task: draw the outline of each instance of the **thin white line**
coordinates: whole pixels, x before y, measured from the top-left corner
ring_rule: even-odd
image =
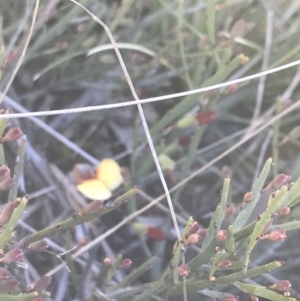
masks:
[[[65,109],[59,110],[47,111],[35,112],[21,113],[0,115],[0,119],[15,118],[19,118],[30,117],[57,115],[73,113],[77,113],[94,111],[107,109],[118,108],[133,105],[142,104],[146,103],[153,102],[175,98],[183,97],[191,95],[225,87],[235,84],[244,82],[284,70],[295,66],[300,65],[300,60],[298,60],[293,62],[268,70],[261,72],[248,76],[230,81],[225,82],[218,84],[206,87],[183,92],[156,97],[149,98],[136,101],[130,101],[121,103],[101,105],[97,106],[92,106],[80,108]]]
[[[154,57],[156,56],[155,52],[148,48],[136,44],[128,43],[117,43],[119,49],[123,49],[136,50],[146,54],[150,56]],[[87,53],[87,56],[89,56],[93,54],[98,53],[102,51],[107,50],[114,49],[113,45],[111,44],[105,44],[107,45],[98,46],[89,50]]]

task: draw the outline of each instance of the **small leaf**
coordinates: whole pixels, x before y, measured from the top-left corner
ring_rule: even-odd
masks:
[[[168,155],[164,154],[160,154],[158,157],[159,162],[161,166],[162,170],[174,170],[176,165],[175,161],[171,159]]]
[[[197,121],[193,115],[189,115],[185,116],[178,121],[176,125],[177,127],[182,129],[195,126],[197,125]]]

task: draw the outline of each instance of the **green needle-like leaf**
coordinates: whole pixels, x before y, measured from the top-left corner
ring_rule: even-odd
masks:
[[[283,186],[273,199],[270,200],[267,208],[260,218],[257,222],[251,235],[248,243],[245,258],[245,269],[247,269],[248,264],[251,252],[258,241],[259,237],[263,232],[267,225],[271,220],[273,215],[277,210],[280,205],[283,204],[287,197],[288,192],[287,191],[287,186]]]
[[[272,163],[272,159],[270,157],[266,162],[259,176],[255,182],[252,188],[253,198],[250,202],[248,202],[238,215],[233,225],[235,229],[235,231],[238,231],[242,229],[242,228],[247,222],[260,197],[263,188],[266,180],[271,168]]]
[[[256,296],[265,298],[269,300],[276,301],[296,301],[296,299],[291,297],[286,297],[281,294],[275,292],[262,286],[255,285],[251,285],[239,282],[235,282],[234,285],[241,290],[246,293],[252,294]]]

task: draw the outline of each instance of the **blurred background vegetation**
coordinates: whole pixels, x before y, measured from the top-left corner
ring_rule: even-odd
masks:
[[[253,74],[300,59],[300,2],[296,0],[192,0],[178,1],[156,0],[81,0],[80,2],[107,24],[120,46],[123,57],[134,85],[141,99],[190,90]],[[53,252],[62,252],[85,240],[90,241],[105,232],[163,192],[144,134],[136,106],[122,108],[33,118],[10,119],[10,124],[21,127],[27,138],[23,177],[20,185],[20,194],[29,193],[30,201],[26,214],[20,224],[18,236],[22,237],[26,234],[65,219],[87,202],[77,191],[70,175],[75,164],[88,162],[94,165],[103,158],[112,157],[129,170],[130,174],[127,185],[116,192],[116,196],[135,185],[140,186],[144,193],[102,219],[76,227],[73,231],[55,236],[48,240]],[[41,0],[32,36],[23,62],[1,106],[15,112],[55,110],[125,102],[133,99],[117,59],[104,30],[81,9],[68,0]],[[144,110],[158,154],[165,154],[176,163],[173,170],[166,168],[165,175],[170,188],[200,168],[286,108],[300,99],[300,67],[294,67],[263,78],[184,98],[171,99],[143,105]],[[271,177],[279,173],[287,173],[294,180],[300,176],[299,135],[299,110],[295,110],[198,175],[174,192],[172,197],[181,228],[191,214],[205,229],[219,200],[224,176],[231,176],[230,203],[240,203],[244,194],[249,190],[267,158],[272,156],[274,163]],[[53,300],[88,300],[89,293],[97,284],[95,272],[107,254],[112,259],[121,254],[133,261],[132,270],[154,255],[160,256],[150,269],[139,278],[141,283],[157,280],[169,262],[176,237],[167,207],[165,199],[160,206],[155,206],[137,218],[136,222],[162,229],[166,234],[165,240],[146,239],[133,229],[131,221],[79,257],[77,261],[66,258],[72,273],[63,268],[54,274],[51,288]],[[8,62],[2,67],[1,92],[7,87],[28,36],[35,1],[2,1],[0,5],[2,20],[2,34]],[[300,294],[298,243],[299,235],[296,231],[284,243],[268,245],[264,251],[257,251],[256,259],[260,264],[274,259],[287,261],[286,265],[272,276],[281,279],[288,278],[293,285],[295,297]],[[24,272],[28,284],[38,276],[50,271],[60,263],[57,258],[49,254],[33,254],[28,252],[26,261],[28,267]],[[180,119],[200,111],[213,113],[216,120],[200,121],[200,125],[183,128],[177,125]],[[15,149],[5,148],[10,168],[14,167]],[[127,272],[119,270],[113,281],[121,281]],[[292,220],[300,213],[295,207],[288,219]],[[197,295],[188,300],[199,300]],[[265,278],[265,283],[275,279]]]

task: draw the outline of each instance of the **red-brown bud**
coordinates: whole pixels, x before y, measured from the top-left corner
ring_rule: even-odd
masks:
[[[0,183],[0,190],[8,190],[12,188],[15,184],[14,180],[10,178],[8,178],[6,179],[1,182]]]
[[[196,232],[198,231],[200,227],[197,221],[195,221],[191,224],[189,232],[190,236],[192,234],[198,233]]]
[[[220,268],[224,269],[230,267],[232,264],[230,260],[225,260],[221,261],[218,265]]]
[[[205,111],[197,113],[196,118],[197,121],[199,125],[207,124],[212,122],[216,120],[217,116],[217,113],[214,111]]]
[[[0,166],[0,182],[1,182],[10,177],[10,169],[6,166]]]
[[[13,213],[16,206],[16,203],[14,202],[8,202],[4,207],[1,212],[0,217],[0,225],[2,226],[6,224],[10,219]]]
[[[7,269],[0,267],[0,280],[4,280],[8,278],[9,278],[9,273]]]
[[[20,203],[21,202],[21,198],[17,198],[13,201],[12,201],[15,205],[16,208]],[[27,195],[25,196],[28,201],[28,196]]]
[[[45,240],[41,240],[30,244],[28,247],[28,249],[38,251],[43,251],[47,250],[49,246],[48,245],[46,241]]]
[[[79,215],[87,215],[97,213],[101,208],[103,204],[104,203],[100,200],[94,200],[85,207],[79,212]]]
[[[52,278],[52,277],[45,275],[43,276],[38,280],[37,280],[32,289],[32,291],[36,291],[39,292],[45,289],[50,285]]]
[[[0,282],[0,291],[3,292],[11,292],[17,289],[17,288],[19,284],[19,282],[15,279],[9,279],[1,281]]]
[[[244,205],[249,202],[253,199],[253,192],[251,191],[249,192],[248,192],[244,195],[242,203],[244,204],[242,205]]]
[[[235,207],[232,205],[231,205],[226,209],[225,214],[225,218],[227,218],[231,216],[235,211]]]
[[[188,265],[187,264],[183,264],[181,265],[177,268],[177,270],[179,275],[183,277],[187,277],[189,275],[190,271],[190,269]]]
[[[267,235],[270,240],[275,241],[283,241],[286,237],[286,230],[284,229],[277,229],[271,232],[271,233]]]
[[[112,260],[111,258],[107,257],[103,260],[103,264],[108,267],[112,266],[113,261]]]
[[[202,229],[198,231],[198,234],[201,238],[202,239],[206,237],[208,232],[208,229]]]
[[[290,178],[291,177],[285,174],[281,173],[282,174],[277,175],[267,186],[264,190],[275,188],[273,189],[277,189],[286,183],[287,183],[287,182]]]
[[[23,135],[22,130],[18,127],[13,127],[15,128],[11,128],[5,135],[2,139],[2,142],[13,141],[18,140]]]
[[[156,241],[161,241],[166,239],[166,234],[161,228],[155,227],[148,227],[147,230],[146,235],[147,237]]]
[[[15,247],[6,253],[3,258],[0,259],[0,262],[4,263],[8,263],[20,261],[23,255],[23,251],[19,247]]]
[[[290,212],[290,207],[286,207],[288,206],[281,208],[280,212],[279,212],[281,216],[287,216]]]
[[[132,262],[129,258],[125,258],[125,260],[124,258],[120,266],[120,269],[127,269],[131,267],[132,263]]]
[[[219,230],[217,233],[217,239],[222,242],[226,242],[225,241],[227,237],[227,230]]]
[[[137,231],[140,235],[144,235],[148,238],[159,241],[162,240],[166,239],[166,233],[161,229],[157,227],[151,227],[145,224],[139,223],[133,223],[132,226],[136,232]]]
[[[197,244],[199,241],[201,237],[202,236],[200,236],[196,233],[189,235],[187,239],[183,242],[187,245],[193,244]]]
[[[292,285],[291,284],[288,280],[282,280],[270,286],[267,287],[270,289],[275,289],[279,291],[286,292],[288,292]]]

